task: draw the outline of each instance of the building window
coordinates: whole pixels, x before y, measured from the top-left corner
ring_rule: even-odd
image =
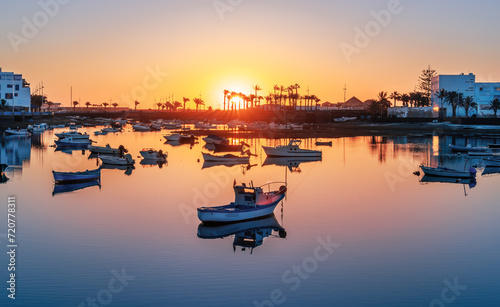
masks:
[[[495,90],[496,91],[500,91],[500,87],[496,87]]]
[[[14,93],[14,96],[17,97],[18,95],[18,93]]]
[[[12,99],[12,93],[5,93],[5,99]]]
[[[7,88],[12,88],[12,84],[7,84]]]
[[[19,86],[17,83],[15,86],[15,90],[18,91],[19,91]]]

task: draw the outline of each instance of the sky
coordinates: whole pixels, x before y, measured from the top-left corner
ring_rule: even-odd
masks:
[[[43,80],[44,92],[50,100],[70,106],[71,99],[98,104],[111,101],[132,108],[134,100],[140,101],[140,108],[152,108],[154,103],[173,94],[173,100],[182,101],[182,97],[201,97],[209,107],[221,108],[224,89],[248,94],[253,93],[252,85],[259,84],[263,89],[257,94],[265,96],[272,92],[274,84],[287,86],[299,83],[299,94],[314,94],[324,101],[336,102],[343,101],[345,83],[347,98],[355,96],[362,100],[375,98],[380,91],[404,93],[414,91],[420,72],[430,66],[441,74],[475,73],[478,81],[500,81],[499,42],[498,38],[500,1],[428,0],[324,0],[308,1],[286,0],[148,0],[138,1],[66,0],[12,1],[0,0],[0,68],[19,73],[31,84],[32,92]]]

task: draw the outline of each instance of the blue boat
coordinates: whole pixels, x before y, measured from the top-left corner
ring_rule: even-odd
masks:
[[[60,172],[52,171],[54,179],[56,183],[72,183],[79,182],[92,181],[99,180],[100,178],[100,168],[93,170],[88,170],[80,172]]]

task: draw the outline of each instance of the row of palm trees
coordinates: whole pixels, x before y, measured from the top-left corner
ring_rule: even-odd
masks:
[[[430,106],[430,101],[428,97],[424,94],[420,92],[416,91],[401,94],[396,91],[394,91],[387,97],[390,99],[394,100],[394,105],[395,107],[397,105],[397,101],[401,101],[403,106],[406,107],[410,106],[411,107],[421,107]]]
[[[116,108],[119,104],[115,102],[116,103],[112,103],[104,102],[100,104],[92,104],[92,103],[87,101],[86,103],[85,101],[85,105],[87,108],[87,110],[90,106],[95,107],[104,107],[105,110],[106,108],[106,107],[110,105],[113,106],[116,111]],[[72,102],[74,110],[75,111],[77,106],[81,103],[80,102],[75,100],[75,101]],[[53,103],[47,102],[48,105],[50,110],[50,106],[54,104]]]
[[[223,105],[223,110],[247,109],[261,106],[261,101],[266,100],[266,109],[270,109],[281,110],[288,106],[294,110],[298,107],[301,111],[303,105],[305,110],[310,110],[317,107],[319,102],[322,100],[315,95],[300,95],[298,91],[300,87],[300,85],[296,83],[287,87],[282,85],[275,84],[273,87],[273,93],[270,92],[266,97],[257,94],[263,88],[259,85],[253,85],[252,88],[256,93],[247,95],[240,92],[230,91],[226,89],[223,90],[223,96],[224,100]]]
[[[191,101],[191,99],[186,97],[183,97],[183,103],[182,103],[178,101],[167,101],[165,98],[164,102],[156,102],[155,100],[154,106],[158,108],[158,109],[175,111],[182,107],[184,111],[186,110],[186,106],[187,102]],[[192,102],[194,103],[196,107],[196,112],[202,106],[206,105],[205,104],[204,100],[200,97],[201,98],[193,98]],[[135,104],[135,109],[136,111],[137,107],[140,103],[140,102],[136,100],[134,104]]]

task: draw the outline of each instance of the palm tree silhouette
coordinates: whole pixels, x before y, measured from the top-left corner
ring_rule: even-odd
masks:
[[[105,102],[101,105],[103,105],[105,110],[106,110],[106,108],[109,104],[106,102]]]
[[[258,91],[262,90],[262,88],[257,84],[253,86],[253,90],[254,88],[255,94],[254,99],[258,97]],[[252,108],[253,106],[254,101],[252,99]]]
[[[134,110],[138,109],[137,108],[137,106],[141,103],[139,101],[135,100],[134,105],[135,103]]]
[[[193,101],[195,103],[196,107],[196,110],[197,112],[200,105],[204,105],[205,104],[203,100],[200,98],[194,98]]]
[[[190,99],[185,97],[183,97],[183,108],[185,112],[186,108],[186,104],[189,100],[190,102]]]
[[[76,106],[80,103],[77,101],[73,101],[74,111],[75,113],[76,110]]]
[[[443,106],[443,102],[446,98],[447,94],[447,91],[444,89],[440,89],[440,90],[436,92],[436,97],[441,100],[439,101],[441,102],[439,107],[442,108]]]
[[[114,109],[116,113],[116,108],[118,105],[118,103],[112,103],[112,105],[114,108]]]
[[[226,97],[229,95],[230,91],[226,89],[224,89],[223,91],[224,97],[223,108],[224,112],[226,108]]]
[[[178,101],[175,101],[173,105],[175,110],[176,110],[182,106],[182,103]]]
[[[490,105],[494,113],[495,119],[497,116],[497,112],[499,108],[500,110],[500,100],[497,98],[496,98],[490,102]]]
[[[87,111],[88,109],[91,104],[90,102],[86,102],[85,104],[87,108]],[[50,109],[50,104],[49,106],[49,111]]]
[[[401,99],[401,95],[396,91],[394,91],[394,92],[390,94],[389,98],[394,100],[394,107],[396,107],[396,104],[397,100]]]

